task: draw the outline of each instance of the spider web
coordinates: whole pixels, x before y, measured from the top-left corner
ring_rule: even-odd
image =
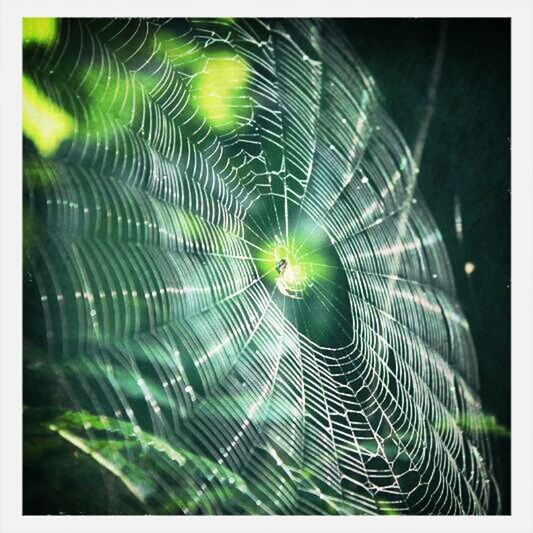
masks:
[[[25,52],[25,71],[44,94],[73,117],[73,132],[50,158],[26,144],[24,156],[25,227],[36,233],[24,247],[29,275],[25,288],[25,338],[42,350],[40,370],[56,387],[47,400],[60,411],[48,427],[120,480],[132,498],[132,512],[225,514],[482,514],[498,507],[498,491],[492,475],[489,444],[478,394],[476,358],[469,328],[456,299],[450,264],[437,227],[416,190],[416,168],[404,140],[381,107],[375,82],[331,23],[297,20],[63,20],[55,44]],[[272,243],[282,243],[297,259],[307,254],[325,260],[297,301],[278,291]]]

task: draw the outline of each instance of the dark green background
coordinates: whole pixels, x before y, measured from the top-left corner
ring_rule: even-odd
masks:
[[[482,403],[487,413],[495,415],[499,423],[510,429],[510,23],[509,19],[452,19],[447,21],[447,45],[433,119],[429,131],[421,165],[418,184],[443,235],[453,268],[459,299],[470,324],[478,356]],[[382,94],[385,107],[404,135],[409,145],[413,148],[425,104],[429,79],[438,42],[441,19],[354,19],[339,21],[357,53],[373,75]],[[510,514],[510,438],[498,437],[494,446],[496,472],[502,493],[502,513]],[[455,233],[454,199],[457,195],[461,203],[463,218],[463,243],[459,243]],[[475,264],[475,270],[468,279],[463,266],[467,260]]]

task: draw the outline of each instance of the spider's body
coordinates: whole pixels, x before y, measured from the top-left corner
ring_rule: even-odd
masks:
[[[296,295],[302,292],[302,290],[298,285],[298,274],[299,270],[296,266],[296,270],[292,269],[289,263],[286,259],[282,258],[276,264],[276,270],[279,275],[276,281],[276,285],[279,291],[285,296],[295,299],[300,299],[303,297]]]
[[[283,275],[286,269],[288,264],[286,259],[283,258],[276,263],[276,271],[277,271],[279,275]]]

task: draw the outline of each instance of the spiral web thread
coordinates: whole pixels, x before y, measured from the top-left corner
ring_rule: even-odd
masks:
[[[491,472],[489,443],[480,421],[476,358],[469,330],[456,299],[450,267],[440,234],[415,187],[417,170],[404,141],[380,105],[375,84],[333,24],[301,20],[62,20],[56,43],[25,56],[25,69],[41,91],[73,116],[74,131],[52,158],[25,149],[25,223],[40,229],[29,254],[38,303],[34,321],[42,314],[42,328],[33,337],[60,388],[56,404],[65,410],[49,426],[119,479],[132,497],[132,513],[220,513],[477,514],[491,511],[498,494]],[[290,239],[303,212],[327,233],[342,265],[350,290],[318,282],[313,290],[333,319],[342,299],[348,303],[351,318],[339,325],[351,341],[339,347],[322,347],[287,317],[287,301],[259,268],[257,253],[270,237],[269,229]],[[211,88],[202,96],[199,80],[212,61],[227,61],[241,93]]]

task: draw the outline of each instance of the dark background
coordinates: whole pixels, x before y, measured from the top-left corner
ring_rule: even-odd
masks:
[[[486,412],[495,416],[499,424],[510,427],[510,19],[452,19],[447,21],[447,44],[433,118],[429,130],[418,177],[418,185],[443,235],[451,260],[459,299],[470,325],[478,357],[482,404]],[[384,105],[412,148],[414,144],[426,102],[429,81],[437,47],[442,19],[348,19],[339,21],[356,51],[375,79],[382,94]],[[496,473],[502,494],[502,513],[510,514],[510,437],[495,435],[494,450]],[[459,242],[455,232],[454,203],[456,196],[460,201],[463,219],[463,243]],[[465,275],[465,262],[473,262],[476,268],[470,276]]]

